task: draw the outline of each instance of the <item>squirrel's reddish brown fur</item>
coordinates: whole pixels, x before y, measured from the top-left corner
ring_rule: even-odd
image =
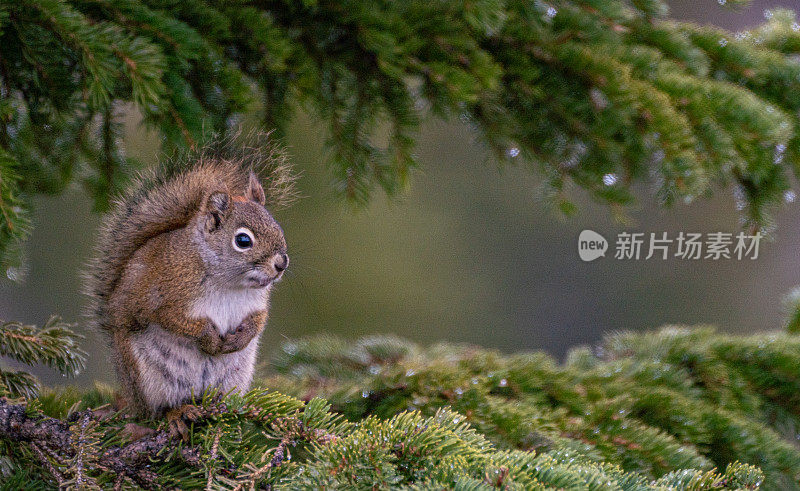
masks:
[[[267,188],[275,202],[292,196],[291,180],[281,154],[253,147],[244,152],[229,145],[221,151],[207,150],[191,158],[170,162],[139,176],[129,192],[121,198],[103,220],[95,253],[87,275],[87,290],[92,300],[90,314],[93,324],[109,335],[112,357],[124,400],[135,414],[157,416],[168,413],[178,431],[186,430],[179,418],[190,414],[183,410],[193,394],[199,396],[205,389],[246,390],[251,382],[259,334],[266,323],[270,288],[289,264],[283,231],[264,206],[268,197],[256,172],[260,168],[269,170],[271,183]]]

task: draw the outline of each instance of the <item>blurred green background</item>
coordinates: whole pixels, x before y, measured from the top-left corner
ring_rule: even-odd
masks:
[[[758,260],[690,261],[680,259],[623,261],[613,259],[613,239],[620,231],[665,232],[739,232],[731,189],[719,191],[713,199],[661,210],[649,189],[639,189],[640,203],[629,212],[633,220],[628,226],[615,222],[609,210],[584,198],[575,190],[581,210],[576,218],[564,219],[547,209],[537,196],[538,180],[524,164],[500,169],[466,125],[429,119],[421,131],[416,152],[424,166],[415,174],[410,191],[393,200],[378,195],[368,207],[355,210],[333,194],[330,175],[322,163],[325,136],[309,115],[297,116],[284,142],[301,177],[299,186],[305,198],[289,209],[275,212],[286,232],[292,264],[286,277],[274,290],[270,322],[262,342],[265,351],[287,338],[325,332],[353,337],[373,333],[392,333],[423,342],[442,340],[475,343],[504,350],[544,349],[559,357],[573,345],[596,342],[604,332],[623,329],[642,330],[668,323],[710,323],[725,331],[744,332],[778,328],[782,319],[781,296],[800,281],[800,211],[797,204],[788,204],[778,216],[779,226],[772,242],[763,243]],[[27,246],[30,270],[23,285],[0,279],[0,318],[40,324],[53,312],[78,323],[90,355],[86,372],[78,377],[78,383],[113,379],[102,338],[83,329],[80,269],[87,259],[99,219],[78,188],[58,197],[36,199],[35,231]],[[726,11],[712,2],[672,1],[672,16],[739,30],[760,22],[766,9],[783,6],[800,10],[798,1],[757,1],[741,12]],[[129,153],[151,163],[159,157],[158,138],[137,125],[135,115],[131,115],[126,145]],[[585,227],[597,231],[612,242],[608,257],[584,264],[577,256],[577,236]],[[47,384],[61,382],[45,370],[38,371]]]

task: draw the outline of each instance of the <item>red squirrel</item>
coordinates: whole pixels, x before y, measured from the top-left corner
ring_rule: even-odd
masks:
[[[265,207],[266,194],[247,154],[229,158],[208,152],[194,159],[161,166],[139,177],[133,187],[104,218],[94,257],[88,275],[88,292],[93,300],[90,313],[95,325],[109,335],[113,363],[126,405],[135,415],[156,417],[167,415],[172,433],[187,438],[186,421],[196,416],[196,409],[190,403],[192,396],[201,396],[206,389],[215,388],[222,392],[248,390],[252,380],[259,336],[267,320],[271,285],[280,280],[289,263],[283,230]]]

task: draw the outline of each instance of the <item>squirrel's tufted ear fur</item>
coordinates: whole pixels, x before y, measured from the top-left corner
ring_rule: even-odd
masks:
[[[250,200],[254,201],[264,206],[266,202],[265,192],[261,183],[257,175],[252,171],[250,171],[249,176],[247,188],[245,194],[246,198]]]
[[[210,232],[219,228],[230,207],[231,198],[227,192],[218,191],[210,194],[207,200],[205,208],[206,220],[205,219],[206,230]]]

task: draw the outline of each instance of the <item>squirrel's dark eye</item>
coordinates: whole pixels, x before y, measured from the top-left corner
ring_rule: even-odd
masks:
[[[253,239],[250,233],[243,231],[239,230],[234,237],[233,242],[234,248],[241,251],[249,249],[253,246]]]
[[[236,243],[238,247],[244,249],[252,247],[252,240],[247,234],[241,233],[236,236]]]

